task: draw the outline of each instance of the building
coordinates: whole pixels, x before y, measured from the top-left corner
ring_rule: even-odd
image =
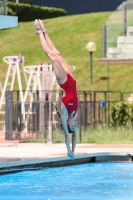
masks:
[[[33,1],[35,5],[45,6],[52,7],[63,8],[67,11],[67,15],[80,14],[95,12],[113,11],[124,1],[122,0],[43,0],[45,1],[39,0],[35,0]]]

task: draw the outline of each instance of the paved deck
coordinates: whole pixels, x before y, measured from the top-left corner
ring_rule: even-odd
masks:
[[[8,143],[0,143],[0,170],[4,170],[13,167],[31,166],[39,164],[47,164],[46,166],[56,166],[61,165],[61,163],[63,163],[62,165],[74,164],[82,162],[90,162],[94,160],[94,157],[98,161],[128,161],[133,161],[133,145],[131,144],[118,144],[114,145],[114,144],[107,145],[107,144],[103,145],[95,144],[77,144],[75,154],[75,161],[70,161],[70,160],[66,155],[67,153],[65,144],[38,144],[32,143],[34,144],[25,143],[27,144],[21,143],[15,143],[12,142]],[[53,164],[48,165],[48,163],[52,163]],[[111,160],[110,160],[110,156],[111,156]]]

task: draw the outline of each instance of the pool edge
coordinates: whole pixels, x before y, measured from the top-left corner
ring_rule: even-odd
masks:
[[[45,168],[55,167],[59,167],[71,165],[81,164],[86,163],[105,162],[133,162],[133,155],[129,154],[131,153],[113,152],[103,152],[98,153],[89,153],[76,155],[74,160],[70,160],[69,158],[64,156],[64,157],[45,158],[31,159],[21,159],[13,161],[0,163],[0,175],[5,174],[17,172],[27,170],[37,170]]]

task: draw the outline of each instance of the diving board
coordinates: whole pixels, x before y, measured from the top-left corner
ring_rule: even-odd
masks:
[[[18,17],[16,16],[2,15],[0,15],[0,29],[11,28],[12,27],[16,27],[18,24]]]
[[[12,27],[16,27],[18,24],[18,18],[17,16],[13,16],[7,15],[7,0],[0,0],[0,29],[10,28]]]

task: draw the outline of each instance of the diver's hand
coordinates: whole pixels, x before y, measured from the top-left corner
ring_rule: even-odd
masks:
[[[75,158],[74,154],[71,152],[72,153],[68,153],[67,156],[72,160],[76,159]]]

